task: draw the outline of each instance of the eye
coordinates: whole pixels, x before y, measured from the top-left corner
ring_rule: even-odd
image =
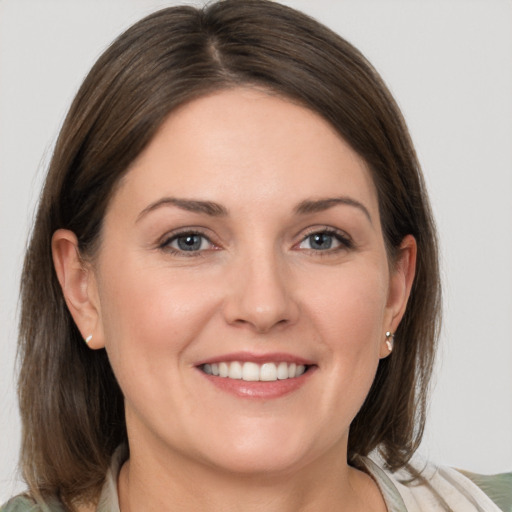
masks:
[[[191,253],[198,252],[214,248],[213,244],[204,234],[193,232],[182,232],[165,239],[160,246],[162,249],[174,253],[182,253],[186,252]]]
[[[353,244],[347,236],[333,230],[323,230],[321,231],[316,231],[307,235],[300,243],[298,247],[302,249],[317,251],[335,251],[342,248],[351,248]]]

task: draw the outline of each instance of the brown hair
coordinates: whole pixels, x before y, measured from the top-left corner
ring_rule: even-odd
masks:
[[[22,467],[32,495],[42,497],[56,495],[68,506],[97,497],[114,448],[126,440],[123,398],[104,350],[94,351],[87,349],[67,309],[51,260],[51,236],[60,227],[75,232],[82,255],[92,255],[100,242],[103,215],[118,182],[173,109],[187,101],[216,90],[243,85],[255,85],[306,106],[328,120],[369,166],[377,189],[383,231],[391,261],[404,236],[412,233],[418,244],[417,272],[407,310],[397,331],[395,349],[391,357],[381,360],[372,389],[352,424],[349,439],[349,461],[379,447],[390,469],[403,467],[417,448],[423,433],[427,395],[439,325],[440,293],[436,236],[422,175],[405,123],[398,108],[376,71],[353,46],[314,20],[290,8],[265,0],[224,0],[203,8],[173,7],[156,12],[132,26],[109,47],[90,71],[72,104],[55,147],[25,262],[21,286],[22,302],[19,347],[22,364],[19,380],[19,397],[23,424]]]

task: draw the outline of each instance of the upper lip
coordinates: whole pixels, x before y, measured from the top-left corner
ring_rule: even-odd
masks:
[[[287,353],[269,353],[259,354],[247,352],[238,352],[234,353],[230,353],[212,357],[199,361],[195,366],[200,366],[206,364],[213,364],[223,362],[231,362],[235,361],[244,362],[253,362],[258,364],[271,363],[269,362],[278,363],[283,362],[290,363],[294,363],[298,365],[307,365],[309,366],[315,364],[313,361],[299,356]]]

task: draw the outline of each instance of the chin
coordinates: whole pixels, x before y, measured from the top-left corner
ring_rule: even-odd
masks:
[[[307,465],[308,457],[299,450],[288,451],[280,450],[272,450],[268,449],[255,451],[253,450],[241,450],[230,448],[226,449],[221,457],[215,458],[214,465],[219,470],[247,477],[265,477],[292,473]]]
[[[332,441],[322,437],[320,443],[317,438],[285,424],[281,421],[279,426],[266,422],[259,422],[251,428],[239,429],[221,437],[216,440],[211,439],[203,454],[209,460],[209,464],[220,470],[241,475],[257,477],[289,474],[299,470],[311,463],[322,454],[334,448]]]

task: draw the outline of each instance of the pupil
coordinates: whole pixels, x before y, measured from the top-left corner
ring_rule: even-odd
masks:
[[[311,247],[317,249],[328,249],[331,247],[332,243],[332,236],[330,235],[320,233],[318,234],[312,235],[311,240]]]
[[[201,245],[201,237],[198,235],[186,235],[178,238],[177,242],[180,249],[186,251],[199,250]]]

